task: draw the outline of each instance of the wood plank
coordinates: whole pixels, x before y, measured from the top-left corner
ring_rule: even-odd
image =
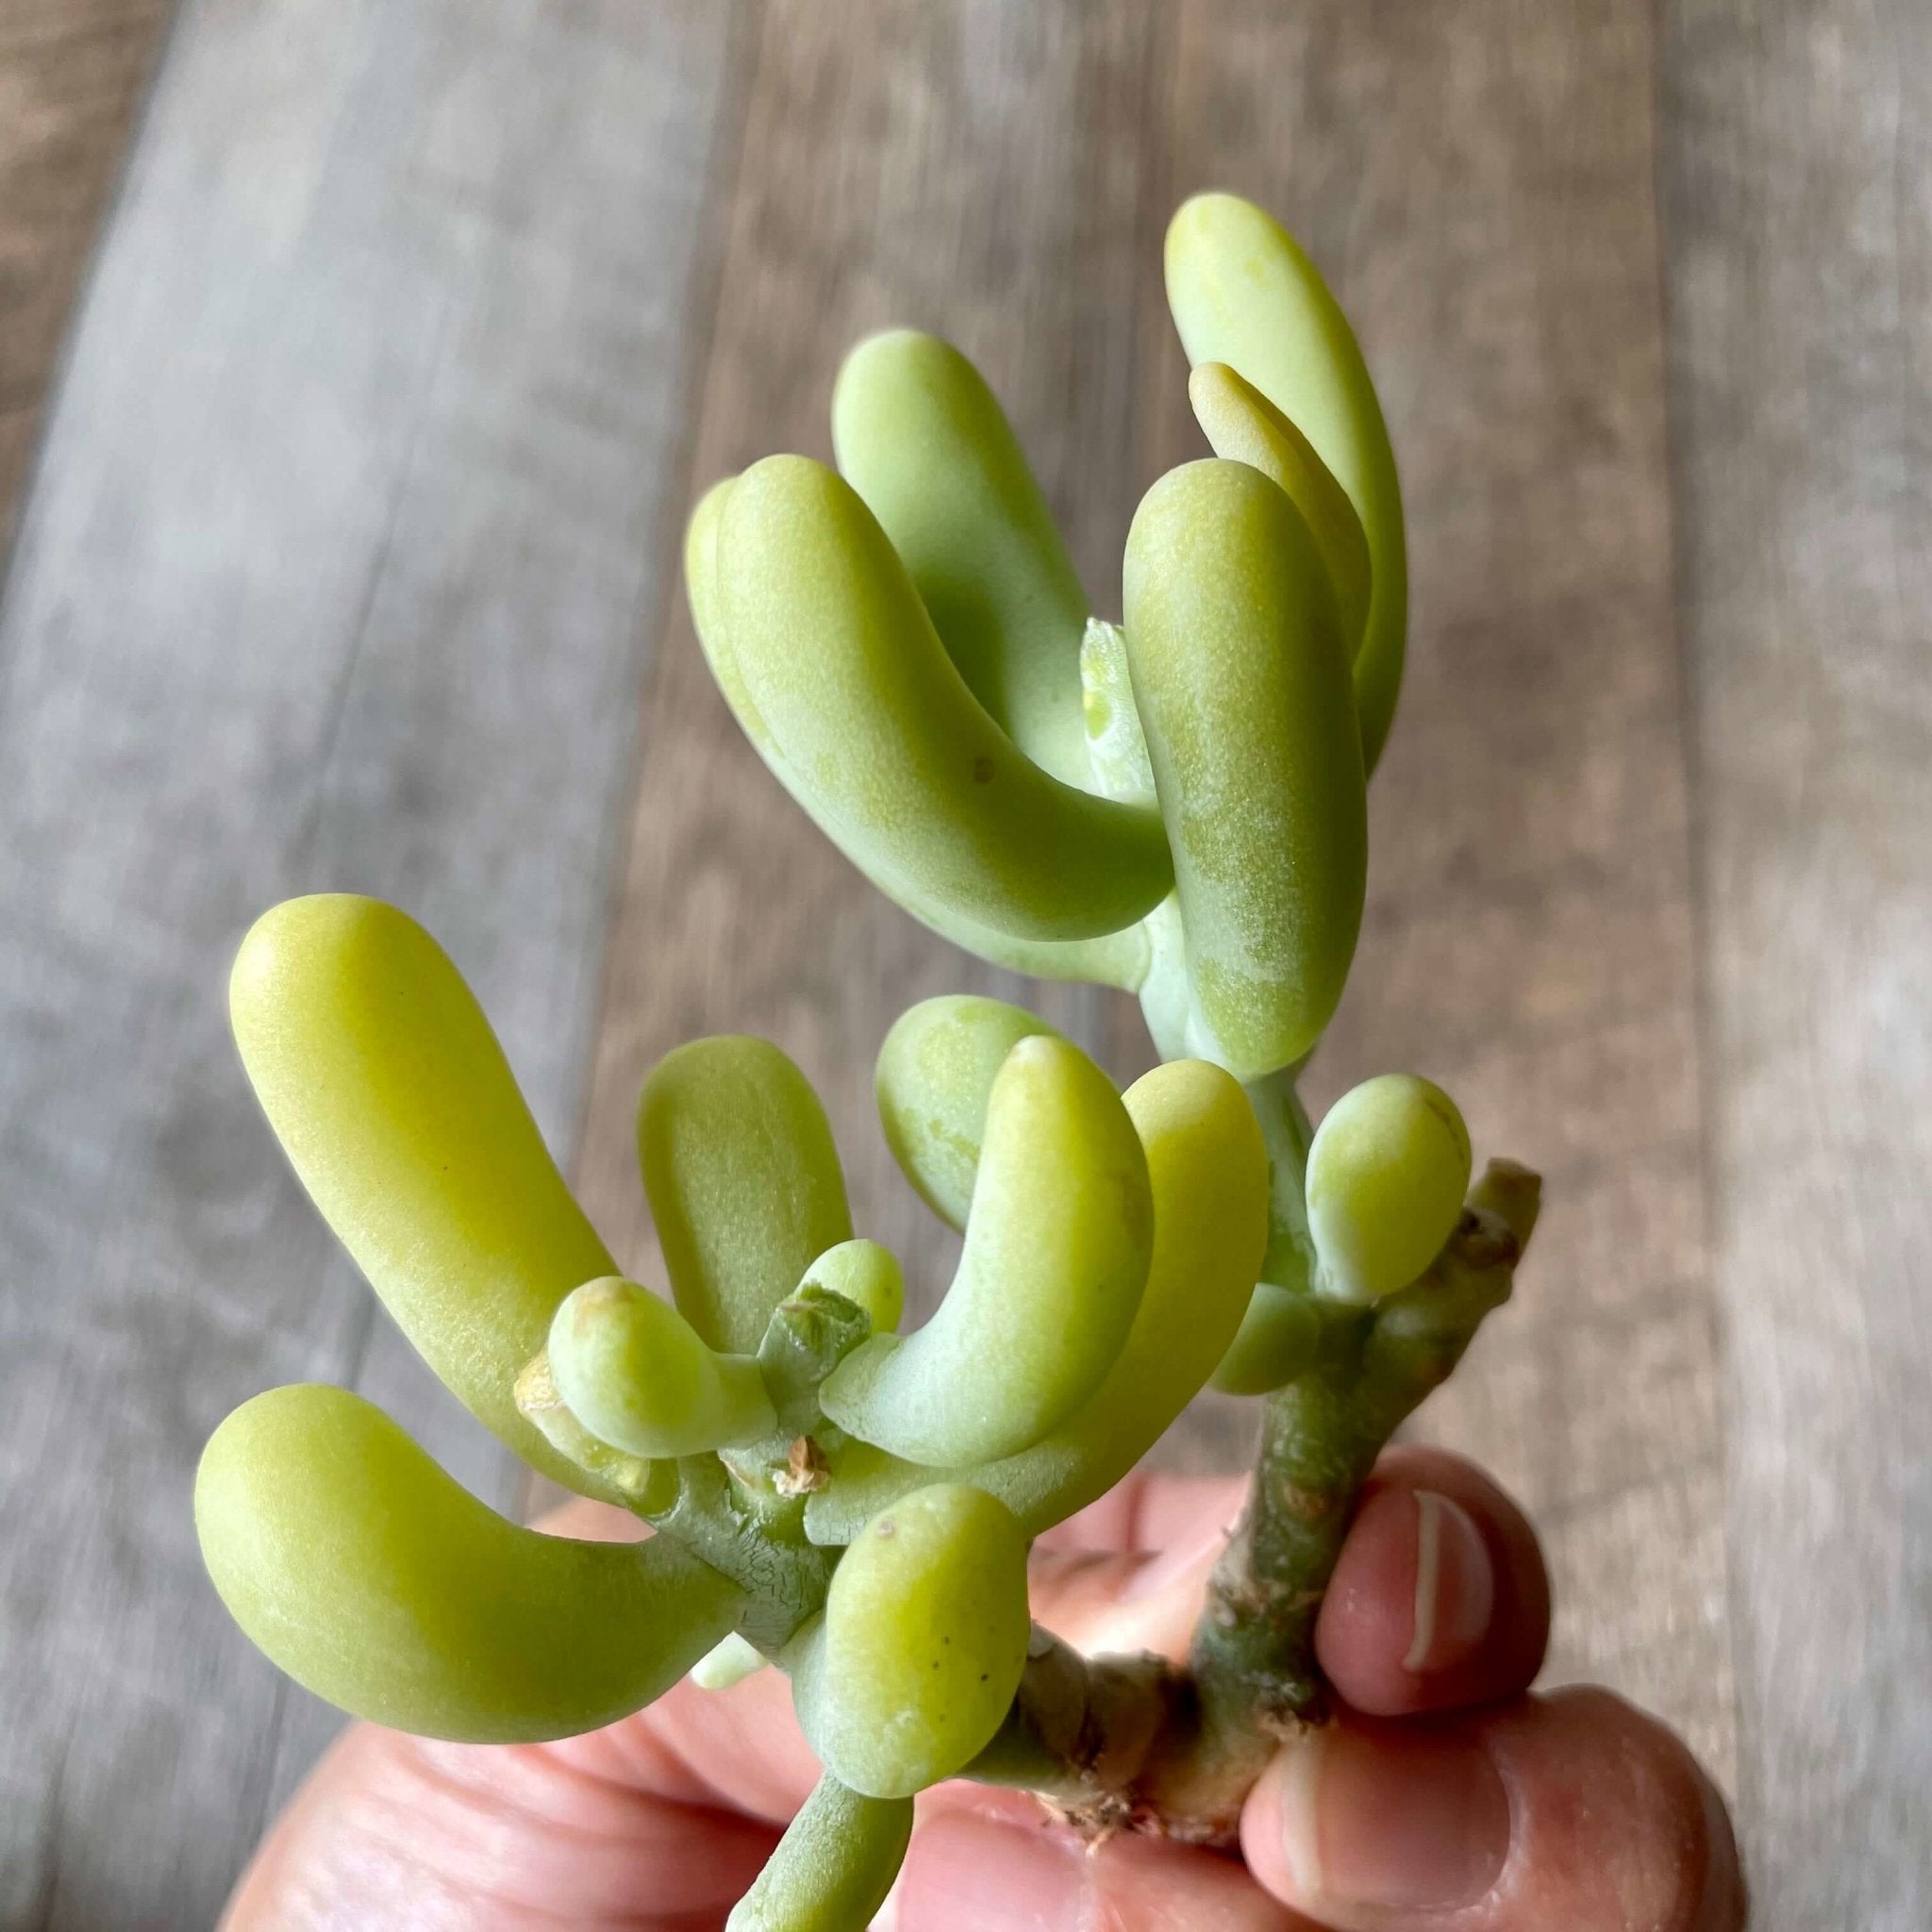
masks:
[[[470,1483],[502,1502],[514,1493],[506,1457],[435,1387],[386,1324],[288,1177],[240,1077],[221,1011],[226,959],[252,915],[291,891],[347,886],[399,899],[441,934],[493,1014],[547,1134],[565,1144],[577,1116],[608,883],[634,748],[635,697],[677,508],[667,486],[683,446],[685,336],[713,137],[734,57],[731,13],[698,0],[472,7],[459,0],[282,0],[244,9],[196,0],[178,25],[75,343],[0,621],[0,1922],[43,1928],[208,1924],[268,1805],[331,1725],[234,1631],[201,1574],[186,1507],[195,1454],[224,1411],[264,1385],[309,1377],[354,1383],[394,1408]]]
[[[172,7],[162,0],[9,0],[0,10],[0,557],[5,555],[45,393],[71,311]]]
[[[1370,904],[1351,990],[1308,1082],[1318,1101],[1369,1073],[1406,1066],[1436,1075],[1461,1098],[1480,1149],[1529,1158],[1549,1175],[1546,1215],[1519,1292],[1424,1419],[1423,1431],[1483,1457],[1548,1522],[1561,1591],[1551,1676],[1594,1675],[1664,1711],[1727,1779],[1734,1749],[1718,1465],[1715,1346],[1697,1161],[1702,1136],[1682,714],[1674,646],[1660,303],[1654,209],[1653,44],[1647,7],[1474,0],[1424,8],[1187,0],[1173,92],[1173,193],[1229,186],[1272,206],[1308,244],[1355,320],[1382,391],[1404,476],[1412,548],[1411,658],[1402,710],[1374,791]],[[1195,452],[1177,355],[1167,355],[1150,470]],[[1633,1591],[1619,1568],[1647,1535],[1674,1557],[1646,1562]]]
[[[1666,19],[1665,166],[1674,433],[1683,506],[1679,609],[1692,682],[1709,1034],[1712,1250],[1725,1340],[1731,1571],[1743,1709],[1741,1774],[1763,1926],[1907,1932],[1932,1923],[1932,1328],[1925,1257],[1932,1245],[1932,15],[1910,0],[1830,8],[1672,0]]]
[[[1154,13],[1148,5],[932,7],[907,0],[855,9],[780,0],[766,12],[697,437],[696,487],[777,448],[829,457],[826,408],[843,351],[870,329],[907,323],[947,334],[978,362],[1013,417],[1102,609],[1116,602],[1120,547],[1134,500],[1137,291],[1155,268],[1161,209],[1149,199],[1148,92],[1156,68]],[[644,747],[629,858],[613,923],[580,1187],[600,1226],[648,1280],[657,1267],[633,1151],[632,1121],[641,1082],[656,1058],[683,1040],[722,1029],[763,1034],[792,1053],[824,1095],[840,1137],[859,1226],[902,1255],[921,1314],[946,1281],[952,1239],[917,1202],[886,1154],[872,1108],[871,1066],[889,1023],[921,996],[975,989],[1032,1001],[1091,1047],[1102,1044],[1107,999],[1091,989],[1041,990],[966,959],[887,902],[846,864],[766,774],[714,691],[680,598],[671,613],[645,705]]]

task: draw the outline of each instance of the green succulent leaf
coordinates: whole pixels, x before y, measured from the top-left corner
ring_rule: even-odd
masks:
[[[693,1041],[665,1056],[645,1081],[638,1117],[639,1161],[677,1307],[700,1338],[715,1350],[737,1355],[757,1351],[772,1313],[817,1256],[853,1235],[842,1174],[824,1109],[803,1074],[775,1045],[746,1036],[724,1035]]]
[[[826,1773],[791,1824],[765,1868],[727,1920],[725,1932],[858,1932],[871,1924],[897,1875],[911,1834],[914,1808],[910,1798],[878,1799],[856,1793]]]
[[[1366,803],[1359,744],[1335,597],[1306,525],[1284,491],[1247,463],[1208,458],[1170,472],[1142,499],[1126,543],[1124,627],[1135,692],[1173,847],[1189,980],[1219,1060],[1248,1081],[1305,1058],[1340,1002],[1358,931],[1366,882]]]
[[[955,1228],[964,1228],[972,1202],[992,1088],[1011,1048],[1025,1037],[1060,1037],[1048,1024],[1018,1006],[982,996],[943,994],[909,1008],[893,1024],[881,1046],[875,1072],[875,1096],[886,1141],[903,1173],[934,1212]]]
[[[893,330],[863,340],[847,357],[833,392],[832,430],[839,469],[869,506],[904,563],[949,654],[974,696],[1026,757],[1064,783],[1083,787],[1089,782],[1077,658],[1089,604],[1048,507],[1003,410],[978,372],[959,351],[941,340],[911,330]]]
[[[417,923],[389,905],[350,894],[328,894],[290,900],[262,916],[243,941],[229,981],[232,1025],[251,1084],[299,1178],[406,1335],[443,1382],[524,1460],[572,1489],[619,1501],[625,1498],[555,1450],[514,1403],[516,1377],[543,1347],[556,1307],[576,1284],[616,1269],[558,1174],[484,1014],[447,956]]]
[[[1391,1074],[1363,1082],[1338,1100],[1323,1119],[1309,1150],[1307,1183],[1309,1225],[1320,1262],[1320,1287],[1328,1294],[1348,1302],[1371,1303],[1416,1280],[1436,1257],[1460,1217],[1472,1170],[1471,1141],[1459,1110],[1441,1089],[1417,1075]]]
[[[1016,1455],[950,1474],[1000,1498],[1033,1536],[1095,1500],[1129,1472],[1162,1435],[1221,1361],[1242,1319],[1267,1237],[1268,1158],[1252,1112],[1239,1085],[1225,1072],[1201,1061],[1178,1061],[1156,1069],[1129,1089],[1123,1101],[1145,1151],[1154,1216],[1154,1240],[1146,1284],[1126,1341],[1096,1391],[1043,1440]],[[874,1515],[933,1474],[869,1444],[854,1442],[834,1457],[832,1483],[807,1503],[807,1532],[825,1544],[847,1541]]]
[[[558,1391],[570,1410],[600,1440],[641,1458],[674,1458],[760,1439],[774,1431],[777,1421],[754,1358],[711,1350],[679,1311],[636,1283],[612,1275],[578,1286],[559,1306],[550,1330],[548,1358]]]
[[[844,1360],[820,1391],[824,1412],[843,1429],[909,1459],[945,1467],[996,1458],[1039,1441],[1094,1391],[1125,1342],[1145,1283],[1154,1227],[1146,1158],[1128,1114],[1104,1074],[1073,1044],[1036,1034],[1011,1047],[993,1084],[961,1259],[947,1296],[933,1319],[908,1338],[874,1337]]]
[[[802,1633],[787,1656],[800,1724],[825,1769],[853,1790],[879,1798],[907,1798],[959,1770],[991,1740],[1008,1710],[1024,1667],[1030,1632],[1026,1590],[1026,1538],[1009,1509],[981,1490],[953,1482],[924,1487],[882,1512],[853,1541],[833,1575],[824,1614]]]
[[[582,1542],[514,1526],[462,1490],[378,1408],[342,1389],[299,1384],[260,1394],[231,1414],[207,1444],[197,1476],[194,1509],[204,1560],[219,1592],[245,1634],[281,1668],[324,1699],[359,1716],[423,1735],[483,1743],[568,1737],[617,1720],[658,1697],[732,1628],[744,1599],[730,1583],[663,1538],[641,1543]]]
[[[1222,363],[1208,362],[1193,369],[1188,389],[1197,421],[1217,457],[1248,462],[1280,487],[1301,513],[1330,576],[1351,660],[1359,650],[1371,605],[1372,567],[1367,538],[1348,496],[1298,427],[1238,373]]]
[[[1321,1338],[1321,1314],[1307,1292],[1263,1281],[1257,1284],[1238,1331],[1211,1378],[1213,1387],[1224,1393],[1236,1395],[1262,1395],[1290,1382],[1312,1361]]]
[[[1378,399],[1349,323],[1307,255],[1280,225],[1257,206],[1228,193],[1202,193],[1185,202],[1169,225],[1165,255],[1167,298],[1191,364],[1222,363],[1231,367],[1299,429],[1355,506],[1371,555],[1369,610],[1353,660],[1364,769],[1374,771],[1392,720],[1401,682],[1407,619],[1406,543],[1398,476]]]
[[[1173,876],[1165,838],[1154,812],[1096,798],[1052,776],[1027,758],[977,700],[948,656],[902,562],[862,498],[836,474],[802,457],[773,457],[754,466],[701,508],[693,547],[709,532],[712,555],[694,573],[693,611],[720,685],[759,753],[811,817],[882,890],[934,924],[961,921],[1031,941],[1076,941],[1119,932],[1164,896]]]
[[[815,1258],[801,1283],[799,1292],[815,1290],[842,1298],[865,1312],[873,1334],[890,1334],[896,1329],[905,1310],[905,1284],[903,1269],[896,1257],[876,1241],[861,1239],[840,1243]]]

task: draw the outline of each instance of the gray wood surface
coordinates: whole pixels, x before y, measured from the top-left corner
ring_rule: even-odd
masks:
[[[169,0],[0,0],[0,557],[6,552],[20,491],[41,424],[42,405],[73,302],[95,242],[101,213],[122,164],[130,124],[171,10]]]
[[[1740,1684],[1740,1787],[1767,1924],[1916,1932],[1932,1921],[1932,13],[1908,0],[1855,8],[1680,0],[1666,45],[1666,211],[1674,272],[1673,371],[1680,493],[1681,607],[1694,718],[1707,997],[1713,1257],[1724,1324],[1732,1618]]]
[[[1539,1512],[1562,1595],[1552,1674],[1606,1680],[1672,1717],[1737,1792],[1762,1926],[1915,1932],[1932,1918],[1932,1429],[1927,1429],[1932,757],[1927,550],[1932,22],[1907,1],[1306,1],[773,0],[195,3],[172,42],[71,352],[0,625],[0,1926],[204,1924],[259,1820],[330,1724],[231,1635],[198,1575],[184,1509],[194,1449],[233,1401],[293,1375],[353,1381],[407,1416],[473,1484],[503,1501],[514,1478],[427,1386],[283,1176],[225,1045],[219,979],[247,917],[283,892],[330,883],[387,892],[428,918],[475,980],[603,1231],[633,1268],[653,1265],[630,1140],[637,1084],[662,1050],[704,1030],[763,1031],[798,1056],[832,1105],[861,1218],[932,1291],[949,1247],[889,1166],[870,1115],[871,1056],[893,1014],[928,991],[982,988],[1034,1000],[1127,1075],[1148,1057],[1131,1004],[1078,989],[1041,992],[959,958],[874,895],[801,819],[738,737],[698,659],[674,567],[676,525],[696,487],[775,446],[824,455],[830,379],[854,336],[892,321],[941,328],[978,359],[1018,422],[1101,611],[1117,611],[1119,547],[1140,490],[1199,445],[1158,288],[1158,234],[1178,196],[1210,183],[1257,194],[1304,235],[1356,318],[1386,400],[1410,508],[1415,605],[1409,685],[1374,800],[1372,903],[1352,991],[1310,1083],[1319,1101],[1371,1070],[1415,1065],[1462,1096],[1479,1143],[1544,1167],[1550,1206],[1521,1290],[1424,1424],[1497,1467]],[[1226,1405],[1196,1415],[1162,1453],[1193,1467],[1232,1460],[1245,1423]]]
[[[288,1177],[242,1081],[222,1014],[225,962],[252,914],[291,891],[341,886],[395,897],[441,934],[493,1014],[545,1129],[565,1141],[577,1113],[615,828],[634,750],[638,677],[658,612],[702,205],[733,23],[709,4],[471,7],[459,0],[282,0],[258,8],[192,5],[176,31],[74,348],[0,619],[0,1924],[55,1928],[207,1925],[270,1805],[336,1721],[287,1688],[230,1626],[201,1576],[187,1510],[193,1458],[221,1413],[260,1387],[309,1377],[355,1384],[405,1417],[467,1481],[506,1503],[515,1492],[508,1459],[441,1394],[386,1323]]]

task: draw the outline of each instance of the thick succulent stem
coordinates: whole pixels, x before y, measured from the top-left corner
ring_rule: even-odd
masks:
[[[1190,1692],[1185,1678],[1162,1658],[1147,1654],[1088,1658],[1037,1625],[1020,1688],[1001,1730],[965,1774],[979,1782],[1027,1789],[1084,1829],[1097,1834],[1152,1822],[1141,1783],[1158,1740],[1186,1724]]]
[[[1314,1366],[1267,1399],[1258,1465],[1247,1509],[1213,1575],[1192,1650],[1191,1672],[1199,1701],[1198,1770],[1191,1795],[1211,1838],[1231,1834],[1241,1797],[1282,1735],[1325,1715],[1326,1689],[1314,1656],[1314,1623],[1363,1484],[1393,1431],[1454,1369],[1485,1315],[1508,1298],[1514,1269],[1536,1216],[1537,1178],[1510,1163],[1493,1163],[1441,1257],[1423,1278],[1355,1321],[1334,1321]]]
[[[1504,1302],[1536,1216],[1538,1177],[1512,1163],[1495,1162],[1484,1176],[1441,1258],[1419,1282],[1369,1310],[1339,1310],[1329,1319],[1315,1363],[1267,1400],[1261,1448],[1248,1507],[1213,1575],[1185,1676],[1154,1657],[1084,1659],[1044,1635],[1037,1641],[1008,1722],[969,1775],[1029,1788],[1088,1829],[1141,1828],[1196,1842],[1232,1843],[1242,1800],[1282,1737],[1326,1715],[1326,1690],[1313,1652],[1314,1622],[1365,1479],[1393,1431],[1453,1370],[1485,1315]]]

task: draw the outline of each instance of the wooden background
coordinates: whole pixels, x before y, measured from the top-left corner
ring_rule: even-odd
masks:
[[[873,894],[791,808],[736,736],[698,661],[675,568],[681,515],[701,483],[775,446],[825,454],[828,384],[850,338],[890,321],[942,329],[977,359],[1013,412],[1104,613],[1138,492],[1197,446],[1158,288],[1158,236],[1175,201],[1208,184],[1260,197],[1302,235],[1353,314],[1382,389],[1407,490],[1415,592],[1409,684],[1373,805],[1374,879],[1362,953],[1315,1094],[1391,1065],[1428,1071],[1461,1096],[1480,1146],[1541,1165],[1551,1205],[1522,1290],[1425,1424],[1496,1466],[1543,1524],[1562,1601],[1551,1676],[1607,1680],[1677,1722],[1736,1795],[1764,1927],[1920,1932],[1932,1918],[1932,13],[1913,0],[0,0],[0,491],[30,467],[0,618],[0,1925],[62,1932],[207,1924],[250,1841],[332,1727],[230,1628],[198,1571],[187,1509],[192,1459],[223,1412],[264,1385],[306,1377],[354,1384],[395,1409],[472,1485],[509,1507],[516,1478],[388,1330],[283,1171],[225,1039],[223,975],[249,918],[288,892],[335,886],[390,895],[427,921],[474,980],[607,1237],[648,1265],[627,1125],[642,1072],[678,1039],[724,1027],[770,1034],[820,1081],[842,1131],[861,1220],[930,1280],[942,1246],[886,1162],[868,1113],[870,1059],[891,1017],[929,991],[1019,985],[954,955]],[[1146,1058],[1130,1008],[1065,989],[1039,1002],[1124,1075]],[[1224,1407],[1195,1418],[1166,1453],[1200,1465],[1239,1456],[1241,1422]]]

